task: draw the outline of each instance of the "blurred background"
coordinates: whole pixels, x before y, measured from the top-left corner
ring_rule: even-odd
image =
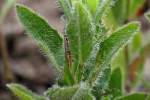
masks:
[[[52,71],[52,66],[48,61],[46,57],[42,54],[40,50],[32,39],[26,35],[26,32],[22,26],[19,22],[16,16],[15,10],[15,6],[13,5],[9,10],[5,17],[2,19],[2,23],[0,25],[0,100],[14,100],[11,98],[13,98],[11,94],[7,89],[5,85],[6,83],[10,82],[14,82],[19,83],[24,85],[33,91],[37,93],[41,94],[49,87],[53,84],[56,76],[53,70]],[[143,62],[144,64],[143,71],[143,78],[140,79],[143,80],[143,84],[138,87],[137,91],[143,91],[150,92],[150,51],[149,46],[150,48],[150,41],[149,43],[150,37],[150,24],[146,19],[144,15],[144,13],[150,10],[150,0],[141,0],[143,1],[137,8],[134,14],[134,17],[130,18],[128,18],[129,22],[131,20],[137,20],[141,22],[141,28],[142,40],[145,43],[146,47],[144,47],[144,52],[146,52],[144,58],[145,58]],[[56,28],[59,32],[63,32],[64,24],[62,20],[60,18],[63,14],[64,13],[60,10],[56,0],[18,0],[14,2],[24,4],[35,10],[47,19],[49,23],[50,24]],[[137,56],[128,66],[132,66],[128,69],[129,74],[128,72],[129,81],[135,80],[134,79],[134,73],[139,60]],[[5,9],[5,2],[8,0],[0,0],[0,12],[4,7]],[[130,90],[128,86],[127,85],[126,88],[129,92]],[[127,80],[127,84],[129,83]]]

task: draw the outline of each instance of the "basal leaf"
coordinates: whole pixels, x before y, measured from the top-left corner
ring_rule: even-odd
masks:
[[[55,67],[59,72],[61,67],[62,68],[64,62],[64,58],[62,44],[63,46],[63,40],[61,36],[59,35],[57,31],[50,26],[48,24],[44,19],[39,16],[34,12],[30,9],[22,5],[17,5],[16,8],[17,13],[18,17],[31,37],[39,44],[42,49],[48,56]]]
[[[45,100],[45,98],[41,96],[39,96],[33,93],[29,90],[23,86],[22,86],[18,84],[7,84],[7,86],[19,99],[20,100]]]
[[[96,76],[97,78],[93,86],[94,92],[97,92],[95,96],[99,95],[102,92],[103,95],[103,92],[106,92],[101,90],[106,86],[104,86],[108,81],[110,79],[106,79],[104,78],[109,78],[110,67],[109,65],[111,61],[112,58],[119,49],[120,48],[124,46],[135,34],[136,33],[139,31],[139,24],[135,22],[132,23],[130,23],[120,28],[114,32],[113,32],[111,36],[106,39],[105,41],[100,44],[100,49],[97,55],[97,60],[95,70],[92,74],[92,80],[95,79]],[[99,76],[98,74],[99,72]],[[100,93],[98,93],[99,91]]]
[[[94,100],[94,98],[90,93],[90,89],[86,84],[82,83],[81,84],[80,86],[75,85],[77,86],[60,87],[53,87],[49,89],[48,90],[45,94],[50,100]]]
[[[45,94],[47,96],[49,96],[47,97],[51,100],[71,100],[73,96],[76,92],[78,90],[79,86],[74,86],[70,87],[53,87],[49,89],[48,90]]]
[[[148,97],[149,99],[149,95],[148,94],[140,93],[133,93],[135,94],[126,95],[128,96],[123,96],[119,98],[115,99],[116,100],[149,100]]]
[[[92,96],[90,89],[85,83],[81,83],[81,86],[80,87],[74,95],[71,100],[95,100],[94,96]]]

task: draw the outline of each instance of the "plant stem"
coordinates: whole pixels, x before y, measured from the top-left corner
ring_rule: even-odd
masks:
[[[0,11],[0,53],[2,57],[3,63],[4,68],[3,69],[4,72],[3,77],[6,82],[12,82],[13,80],[13,75],[11,71],[11,69],[8,58],[7,48],[5,42],[5,40],[1,27],[4,21],[6,16],[8,13],[10,9],[16,1],[17,0],[9,0],[5,1],[4,5],[3,5],[1,10]]]
[[[5,39],[2,32],[1,27],[0,28],[0,53],[2,57],[3,63],[3,72],[4,70],[3,79],[7,82],[12,82],[13,80],[13,75],[11,71],[11,68],[9,63],[7,49],[6,48]]]

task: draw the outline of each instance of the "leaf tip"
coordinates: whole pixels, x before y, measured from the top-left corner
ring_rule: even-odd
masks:
[[[12,89],[12,87],[13,87],[17,84],[11,83],[7,84],[6,83],[6,87],[10,89]]]
[[[13,92],[17,84],[11,83],[7,84],[6,85],[6,86],[9,90]]]
[[[6,84],[6,87],[10,88],[11,86],[11,84]]]
[[[139,23],[141,22],[136,21],[132,22],[131,22],[126,25],[132,26],[132,28],[138,31],[140,31],[141,24]]]
[[[16,6],[16,9],[23,8],[25,7],[25,5],[17,3],[15,6]]]
[[[26,10],[31,11],[29,10],[33,11],[31,9],[26,6],[22,4],[18,4],[20,3],[16,4],[16,10],[17,14],[20,13],[24,13],[21,11],[28,11]]]

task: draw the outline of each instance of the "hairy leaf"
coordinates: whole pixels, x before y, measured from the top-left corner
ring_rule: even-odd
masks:
[[[115,99],[116,100],[149,100],[149,95],[142,93],[133,93],[135,94],[126,95],[128,96],[123,96],[119,98]]]
[[[114,2],[114,6],[110,7],[112,8],[107,11],[110,13],[106,13],[108,14],[104,17],[103,18],[103,22],[105,26],[110,30],[108,31],[112,31],[119,27],[119,25],[125,24],[124,23],[127,19],[128,15],[127,17],[127,10],[128,12],[127,6],[127,2],[129,1],[125,0],[115,0]]]
[[[26,30],[30,33],[29,35],[38,43],[43,50],[48,56],[57,70],[61,71],[60,70],[60,69],[63,65],[64,61],[63,49],[62,47],[63,43],[62,43],[63,41],[61,37],[55,29],[54,29],[50,26],[48,24],[44,19],[39,16],[34,12],[26,7],[22,5],[18,5],[16,6],[17,14],[20,20],[24,26]]]
[[[47,97],[51,100],[71,100],[71,99],[76,92],[78,90],[79,86],[73,86],[71,87],[53,87],[49,89],[48,90],[45,94],[47,95],[45,96],[49,96]]]
[[[99,3],[99,5],[98,5],[95,17],[95,22],[98,23],[99,23],[99,22],[106,13],[107,11],[110,7],[113,1],[114,0],[100,0]]]
[[[92,88],[92,93],[96,98],[97,99],[99,100],[100,99],[106,94],[107,94],[108,91],[109,93],[109,88],[108,90],[109,85],[109,81],[111,70],[111,69],[110,65],[106,65],[108,66],[103,66],[103,68],[101,68],[101,70],[99,74],[95,80],[96,81],[92,80],[94,81]]]
[[[85,83],[81,83],[81,86],[80,87],[74,95],[71,100],[95,100],[90,91],[90,89]]]
[[[89,74],[93,71],[96,61],[95,58],[96,60],[96,54],[98,53],[99,49],[99,43],[97,43],[97,44],[93,46],[93,49],[90,55],[90,56],[85,63],[85,66],[83,71],[82,80],[85,81],[89,78]]]
[[[29,90],[23,86],[16,84],[7,84],[7,86],[18,98],[19,96],[19,100],[45,100],[45,98],[41,96],[39,96],[33,93]]]
[[[68,23],[67,28],[67,32],[66,32],[68,36],[69,40],[69,44],[71,52],[73,64],[74,64],[73,67],[74,73],[75,71],[78,77],[77,78],[79,81],[81,77],[81,73],[83,66],[83,64],[86,60],[90,54],[92,47],[92,43],[93,37],[92,32],[93,34],[93,27],[90,15],[88,11],[85,6],[82,3],[78,2],[77,2],[73,5],[75,5],[74,16]]]
[[[119,49],[120,48],[124,46],[135,34],[136,33],[139,31],[139,24],[135,22],[132,23],[130,23],[118,29],[117,31],[113,32],[111,36],[103,42],[101,43],[99,53],[97,55],[97,61],[94,73],[91,74],[94,75],[94,80],[97,75],[99,76],[98,77],[95,82],[93,87],[96,91],[92,90],[97,93],[96,94],[95,96],[100,94],[96,92],[106,92],[104,91],[100,91],[103,90],[104,85],[108,82],[108,81],[109,80],[104,78],[108,78],[109,74],[108,72],[110,72],[109,64],[110,64],[112,58]],[[93,80],[93,75],[92,78]],[[99,75],[97,74],[99,73]]]

